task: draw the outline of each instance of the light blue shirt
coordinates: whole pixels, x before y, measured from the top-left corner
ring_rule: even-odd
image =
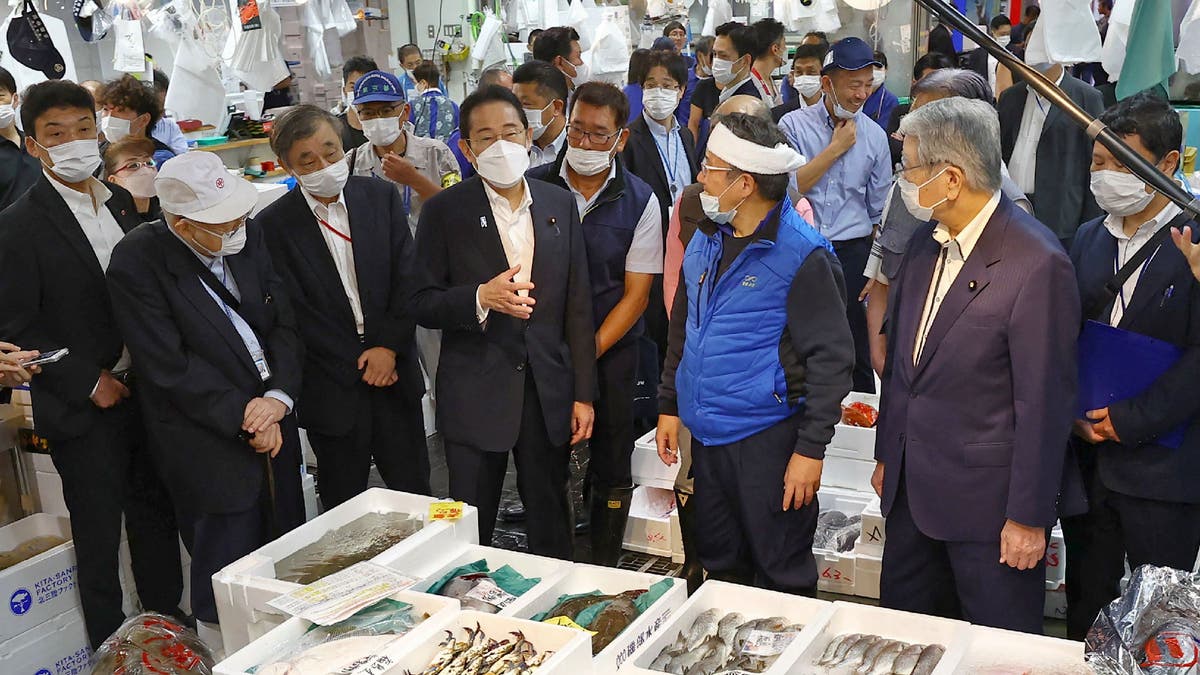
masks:
[[[679,124],[674,122],[674,116],[668,120],[673,122],[669,130],[661,124],[650,118],[644,111],[643,116],[651,133],[666,174],[670,188],[672,205],[686,187],[692,183],[691,171],[685,149],[679,134]]]
[[[188,149],[186,138],[175,121],[164,116],[160,118],[152,130],[150,135],[164,144],[168,146],[175,155],[180,155],[186,153]]]
[[[834,242],[872,236],[872,226],[880,222],[893,176],[890,149],[885,131],[860,110],[855,116],[856,128],[856,141],[849,151],[837,160],[806,195],[814,210],[815,224],[822,235]],[[826,149],[833,137],[833,121],[826,106],[822,103],[788,113],[778,123],[792,145],[810,160]]]

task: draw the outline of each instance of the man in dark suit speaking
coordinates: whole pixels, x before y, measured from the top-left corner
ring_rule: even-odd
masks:
[[[192,610],[198,621],[217,622],[211,576],[221,568],[304,522],[299,470],[299,439],[292,409],[299,392],[302,350],[291,309],[258,228],[245,223],[257,195],[247,181],[229,174],[216,154],[190,151],[166,164],[154,182],[166,220],[140,225],[115,247],[107,277],[117,321],[125,336],[144,395],[143,402],[155,457],[170,489],[180,516],[180,531],[191,554]]]
[[[877,469],[872,480],[888,519],[879,598],[886,607],[963,618],[975,624],[1039,633],[1043,626],[1045,534],[1058,518],[1057,501],[1076,394],[1076,348],[1081,308],[1071,263],[1051,232],[1001,194],[1000,130],[994,109],[983,101],[949,98],[926,104],[903,119],[904,159],[897,181],[907,208],[919,221],[937,221],[915,232],[891,293],[888,350],[876,444]]]
[[[441,192],[424,204],[417,231],[418,288],[413,301],[418,321],[423,327],[443,330],[442,352],[437,375],[439,429],[444,430],[451,496],[475,505],[480,510],[480,540],[485,546],[491,541],[510,450],[517,464],[519,492],[528,512],[528,545],[533,553],[569,558],[573,548],[568,488],[569,445],[590,437],[594,414],[596,348],[586,250],[578,214],[570,192],[523,176],[529,164],[529,128],[519,100],[507,89],[494,85],[479,89],[463,102],[460,113],[461,149],[479,175]]]

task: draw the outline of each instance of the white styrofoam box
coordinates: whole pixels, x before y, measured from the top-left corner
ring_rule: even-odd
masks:
[[[537,670],[538,675],[590,675],[593,671],[591,660],[591,642],[588,634],[571,628],[517,619],[511,617],[468,610],[458,613],[449,627],[461,639],[464,634],[463,629],[480,627],[486,636],[496,639],[512,639],[512,633],[520,632],[539,653],[549,651],[553,653]],[[439,650],[444,635],[433,635],[422,641],[405,642],[409,649],[397,659],[397,663],[388,673],[397,675],[406,671],[422,672],[434,658]]]
[[[882,565],[882,557],[856,551],[855,558],[855,583],[854,594],[858,596],[876,599],[880,598],[880,580]]]
[[[124,596],[122,609],[127,616],[133,616],[144,611],[137,592],[136,583],[132,568],[132,561],[126,533],[123,524],[121,542],[118,553],[119,561],[119,575]],[[183,588],[179,606],[183,611],[191,614],[191,589],[190,568],[191,558],[181,539],[179,545]]]
[[[953,661],[957,665],[951,666],[948,662],[939,665],[934,671],[934,675],[972,674],[995,669],[1005,672],[1047,672],[1085,675],[1093,672],[1084,662],[1084,644],[1079,642],[979,626],[970,626],[965,639],[957,645]]]
[[[429,546],[414,550],[387,566],[403,574],[421,579],[410,590],[425,592],[442,577],[454,569],[481,560],[486,560],[489,570],[493,571],[507,565],[526,578],[539,578],[540,582],[499,613],[508,616],[518,616],[527,607],[552,592],[554,585],[571,570],[572,562],[519,552],[471,544],[454,548]],[[450,551],[450,556],[445,555],[446,551]]]
[[[577,564],[553,586],[552,592],[539,598],[516,615],[520,618],[529,618],[554,608],[560,596],[585,593],[597,590],[606,595],[614,595],[634,589],[645,589],[664,580],[671,581],[672,587],[649,608],[639,616],[611,643],[592,659],[597,673],[615,673],[620,666],[652,639],[667,622],[672,613],[679,609],[688,598],[684,580],[605,567]]]
[[[623,538],[623,547],[629,550],[664,557],[673,557],[671,518],[677,518],[677,514],[674,510],[664,516],[661,508],[652,508],[651,504],[659,504],[674,500],[673,490],[647,486],[639,486],[635,490],[631,499],[630,509]]]
[[[671,532],[672,552],[671,559],[673,563],[682,565],[686,562],[686,557],[683,540],[682,527],[678,510],[671,516]]]
[[[47,453],[37,452],[25,452],[25,457],[33,466],[36,472],[57,473],[57,469],[53,463],[51,456]]]
[[[227,650],[232,653],[281,623],[286,618],[266,604],[275,597],[290,592],[300,586],[276,578],[275,563],[319,539],[322,535],[345,525],[368,513],[379,512],[411,513],[426,518],[433,498],[377,488],[372,488],[293,530],[254,552],[232,563],[212,577],[223,641]],[[478,538],[478,513],[474,507],[467,506],[461,519],[453,523],[441,522],[428,523],[423,529],[374,558],[375,562],[386,565],[414,549],[445,549],[458,542],[475,542]]]
[[[226,653],[224,649],[223,641],[219,625],[197,620],[197,627],[196,632],[201,641],[209,647],[212,652],[214,658],[218,663],[225,658]]]
[[[847,458],[875,462],[875,451],[876,429],[851,426],[839,422],[835,427],[834,435],[826,453]],[[866,403],[879,411],[879,396],[874,394],[852,392],[843,400],[843,405],[848,405],[852,403]]]
[[[696,591],[659,631],[657,636],[636,654],[632,661],[625,663],[619,672],[623,674],[654,673],[649,667],[662,651],[673,643],[680,632],[687,632],[698,615],[712,608],[723,612],[740,612],[747,621],[765,617],[781,616],[804,627],[771,668],[764,671],[764,675],[777,675],[788,673],[800,654],[816,636],[821,633],[834,611],[834,605],[826,601],[756,588],[709,580]],[[597,669],[596,673],[608,672]]]
[[[305,517],[306,521],[314,519],[319,513],[319,509],[316,491],[315,478],[302,467],[302,478],[301,482],[305,511]]]
[[[1056,524],[1052,531],[1050,540],[1047,546],[1045,557],[1046,575],[1046,581],[1056,585],[1065,582],[1066,552],[1064,539],[1061,525]]]
[[[80,605],[80,597],[77,589],[76,562],[73,543],[68,541],[47,551],[0,572],[0,596],[7,605],[7,611],[0,611],[0,643]],[[0,550],[12,550],[22,543],[39,536],[56,536],[71,539],[70,521],[65,517],[40,513],[23,518],[0,529]]]
[[[423,395],[421,403],[422,407],[423,424],[425,431],[427,437],[432,435],[437,431],[436,422],[436,417],[435,402],[428,392]]]
[[[680,466],[679,462],[669,467],[663,463],[657,452],[656,430],[652,430],[636,441],[631,461],[633,481],[635,485],[644,485],[664,489],[673,490],[675,482]]]
[[[65,503],[61,477],[55,472],[48,472],[36,471],[35,478],[40,504],[40,512],[63,517],[69,517],[69,511]]]
[[[835,550],[818,548],[814,545],[813,553],[816,560],[818,576],[818,589],[825,591],[852,595],[855,591],[855,554],[851,552],[842,553]],[[817,492],[821,511],[836,510],[849,516],[860,515],[871,500],[871,495],[839,488],[823,487]]]
[[[849,458],[827,453],[824,460],[821,481],[822,485],[837,487],[863,492],[873,492],[869,482],[876,466],[876,462]]]
[[[790,675],[813,675],[830,672],[823,667],[816,666],[830,642],[840,635],[856,633],[872,635],[913,644],[940,644],[947,650],[938,665],[939,671],[943,667],[953,668],[957,664],[956,655],[961,657],[961,644],[966,641],[970,625],[966,622],[946,619],[925,615],[844,602],[836,602],[834,611],[820,636],[810,643],[797,662],[797,667],[790,671]]]
[[[245,675],[271,657],[279,650],[301,637],[315,625],[310,622],[294,616],[248,645],[233,653],[215,666],[214,675]],[[412,605],[414,616],[428,616],[400,639],[422,643],[433,637],[441,635],[443,630],[453,622],[460,609],[459,602],[454,599],[403,590],[390,598]]]
[[[0,672],[10,675],[86,675],[92,671],[89,662],[91,651],[81,608],[74,607],[47,620],[36,627],[0,642]]]
[[[1044,617],[1065,620],[1067,616],[1066,584],[1046,581],[1046,593],[1044,605]]]
[[[885,520],[881,511],[881,500],[877,495],[871,494],[872,499],[862,513],[862,531],[855,547],[855,552],[878,557],[882,556],[886,540]]]
[[[318,468],[318,461],[308,438],[307,431],[302,428],[298,430],[301,446],[303,462],[306,467],[311,467]]]

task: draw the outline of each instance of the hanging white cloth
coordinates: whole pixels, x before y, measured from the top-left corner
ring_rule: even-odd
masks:
[[[701,34],[710,36],[715,34],[716,28],[723,24],[732,20],[733,16],[732,8],[730,0],[710,0]]]
[[[215,125],[221,121],[225,112],[225,93],[216,63],[206,49],[202,47],[189,35],[185,35],[180,42],[171,76],[171,86],[168,90],[164,106],[175,113],[179,119],[196,119]]]
[[[262,27],[256,30],[244,31],[239,20],[233,22],[223,57],[225,63],[237,77],[254,90],[269,91],[289,75],[281,48],[282,24],[280,17],[269,1],[258,2]],[[228,0],[231,12],[236,16],[238,11],[237,0]]]
[[[1098,28],[1091,12],[1089,0],[1058,0],[1052,3],[1046,3],[1026,46],[1026,63],[1051,63],[1070,64],[1094,62],[1101,58],[1101,42]]]
[[[1177,57],[1186,71],[1191,74],[1200,74],[1200,0],[1193,0],[1190,7],[1185,13],[1180,26],[1179,45],[1177,51]]]
[[[1108,28],[1102,51],[1101,64],[1110,77],[1110,81],[1118,81],[1123,66],[1133,13],[1136,0],[1126,0],[1121,2],[1115,2],[1109,20]]]
[[[628,71],[628,64],[632,50],[624,32],[607,14],[595,31],[595,38],[592,49],[588,55],[588,60],[592,74],[599,78],[612,74],[625,75]]]

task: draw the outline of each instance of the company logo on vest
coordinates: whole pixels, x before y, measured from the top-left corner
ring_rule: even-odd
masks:
[[[741,286],[745,287],[752,288],[756,287],[757,283],[757,275],[746,275],[741,282]]]

